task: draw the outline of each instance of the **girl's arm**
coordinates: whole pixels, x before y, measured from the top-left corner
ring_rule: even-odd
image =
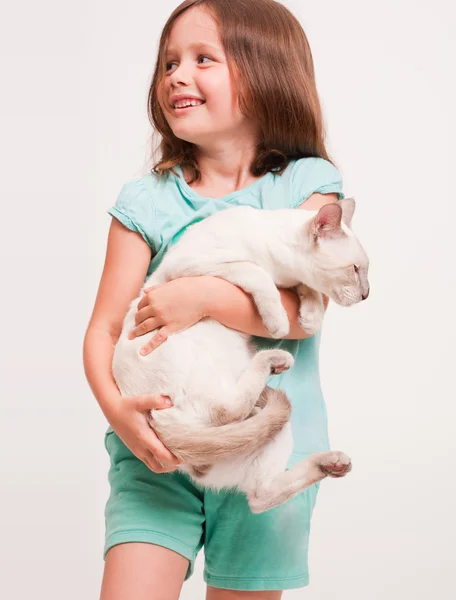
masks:
[[[186,329],[204,317],[211,317],[230,328],[260,337],[271,337],[263,323],[251,296],[235,285],[220,278],[207,276],[183,277],[164,284],[144,289],[145,295],[138,304],[138,310],[135,317],[135,327],[130,333],[131,339],[155,331],[154,336],[146,341],[141,351],[143,355],[149,354],[164,342],[169,335]],[[298,320],[300,303],[297,293],[289,289],[279,289],[282,303],[288,315],[290,329],[286,339],[303,339],[311,336],[301,328]],[[325,204],[336,202],[338,198],[336,193],[321,194],[313,193],[298,209],[317,210]],[[323,296],[325,311],[329,301],[328,296]]]
[[[217,282],[213,277],[213,291],[207,302],[206,313],[227,327],[262,337],[271,337],[266,329],[251,297],[242,290],[232,284],[221,280]],[[303,339],[311,336],[301,329],[298,319],[300,304],[299,298],[293,290],[279,289],[283,306],[287,312],[290,325],[290,330],[285,339]],[[339,198],[335,192],[326,194],[314,193],[299,206],[298,210],[319,210],[323,205],[336,202]],[[329,298],[324,295],[324,309],[328,306]]]
[[[256,307],[250,295],[235,285],[215,276],[195,276],[193,277],[182,277],[163,284],[144,289],[145,294],[138,304],[138,310],[135,316],[135,326],[129,333],[130,339],[155,331],[154,335],[146,339],[140,353],[144,355],[149,354],[167,340],[168,336],[186,329],[205,317],[211,317],[230,328],[261,337],[271,337],[264,326]],[[293,290],[279,289],[283,306],[287,312],[290,325],[288,339],[302,339],[309,336],[301,327],[298,322],[300,303],[297,295]],[[327,306],[328,298],[323,295],[325,311]]]
[[[142,286],[150,263],[151,249],[142,238],[140,234],[126,228],[117,220],[113,218],[109,232],[105,263],[92,316],[85,335],[83,349],[83,358],[85,373],[89,384],[107,420],[128,448],[153,471],[159,473],[176,469],[177,459],[161,442],[147,423],[146,415],[149,410],[166,408],[165,397],[149,395],[122,397],[112,374],[112,362],[115,345],[119,338],[124,318],[133,299],[137,297]]]
[[[267,338],[271,337],[269,333],[265,327],[251,296],[235,285],[216,277],[205,277],[206,300],[204,314],[215,319],[227,327],[253,335]],[[282,303],[288,315],[290,330],[285,339],[303,339],[311,336],[301,328],[298,320],[300,304],[299,298],[293,290],[287,289],[279,289]],[[326,309],[328,300],[325,296],[324,303]]]
[[[117,406],[121,396],[112,374],[111,370],[114,347],[120,335],[123,319],[132,300],[138,295],[150,262],[151,250],[137,233],[128,230],[114,218],[109,229],[105,262],[92,315],[85,335],[83,349],[83,358],[85,373],[89,384],[105,416],[110,424],[117,411]]]

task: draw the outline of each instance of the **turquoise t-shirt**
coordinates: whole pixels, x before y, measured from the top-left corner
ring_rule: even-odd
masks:
[[[185,182],[180,167],[175,167],[178,177],[170,173],[167,180],[159,181],[153,173],[125,183],[118,196],[116,203],[108,212],[128,228],[141,234],[152,250],[152,257],[147,276],[155,270],[160,263],[166,251],[182,234],[188,226],[205,218],[215,212],[237,205],[249,205],[256,208],[265,209],[298,208],[312,193],[337,193],[339,200],[344,198],[341,173],[329,162],[316,156],[291,161],[281,176],[270,172],[246,187],[219,198],[210,198],[199,195]],[[270,377],[268,385],[285,390],[292,404],[292,425],[294,448],[291,464],[312,453],[329,450],[329,444],[326,411],[320,383],[319,370],[319,350],[321,330],[312,337],[300,340],[275,340],[268,338],[254,338],[259,349],[278,347],[288,350],[295,357],[295,364],[292,369],[280,375]]]

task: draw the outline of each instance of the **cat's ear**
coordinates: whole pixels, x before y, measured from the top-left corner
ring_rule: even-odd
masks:
[[[351,228],[351,223],[354,212],[356,207],[356,203],[354,198],[346,198],[338,202],[342,209],[342,219],[344,223],[347,227]]]
[[[314,236],[322,238],[327,237],[334,237],[342,233],[341,227],[342,211],[342,207],[337,203],[332,203],[321,206],[317,214],[312,220],[312,232]]]

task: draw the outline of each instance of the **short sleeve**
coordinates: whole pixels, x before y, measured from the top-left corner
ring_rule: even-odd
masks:
[[[133,231],[140,233],[143,238],[150,247],[155,251],[153,241],[153,229],[155,224],[154,207],[153,200],[150,192],[141,179],[137,179],[125,183],[121,189],[114,206],[107,210],[107,213],[119,220],[124,226]]]
[[[292,207],[295,208],[302,204],[311,194],[316,193],[324,194],[337,192],[339,201],[344,199],[345,195],[342,191],[343,183],[342,177],[339,171],[328,161],[319,157],[309,157],[297,160],[293,167],[291,179],[292,181]]]

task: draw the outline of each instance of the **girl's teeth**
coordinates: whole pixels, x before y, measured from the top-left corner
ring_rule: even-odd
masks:
[[[192,101],[190,102],[186,102],[175,104],[175,108],[184,108],[190,106],[197,106],[203,104],[203,102],[196,101]]]

